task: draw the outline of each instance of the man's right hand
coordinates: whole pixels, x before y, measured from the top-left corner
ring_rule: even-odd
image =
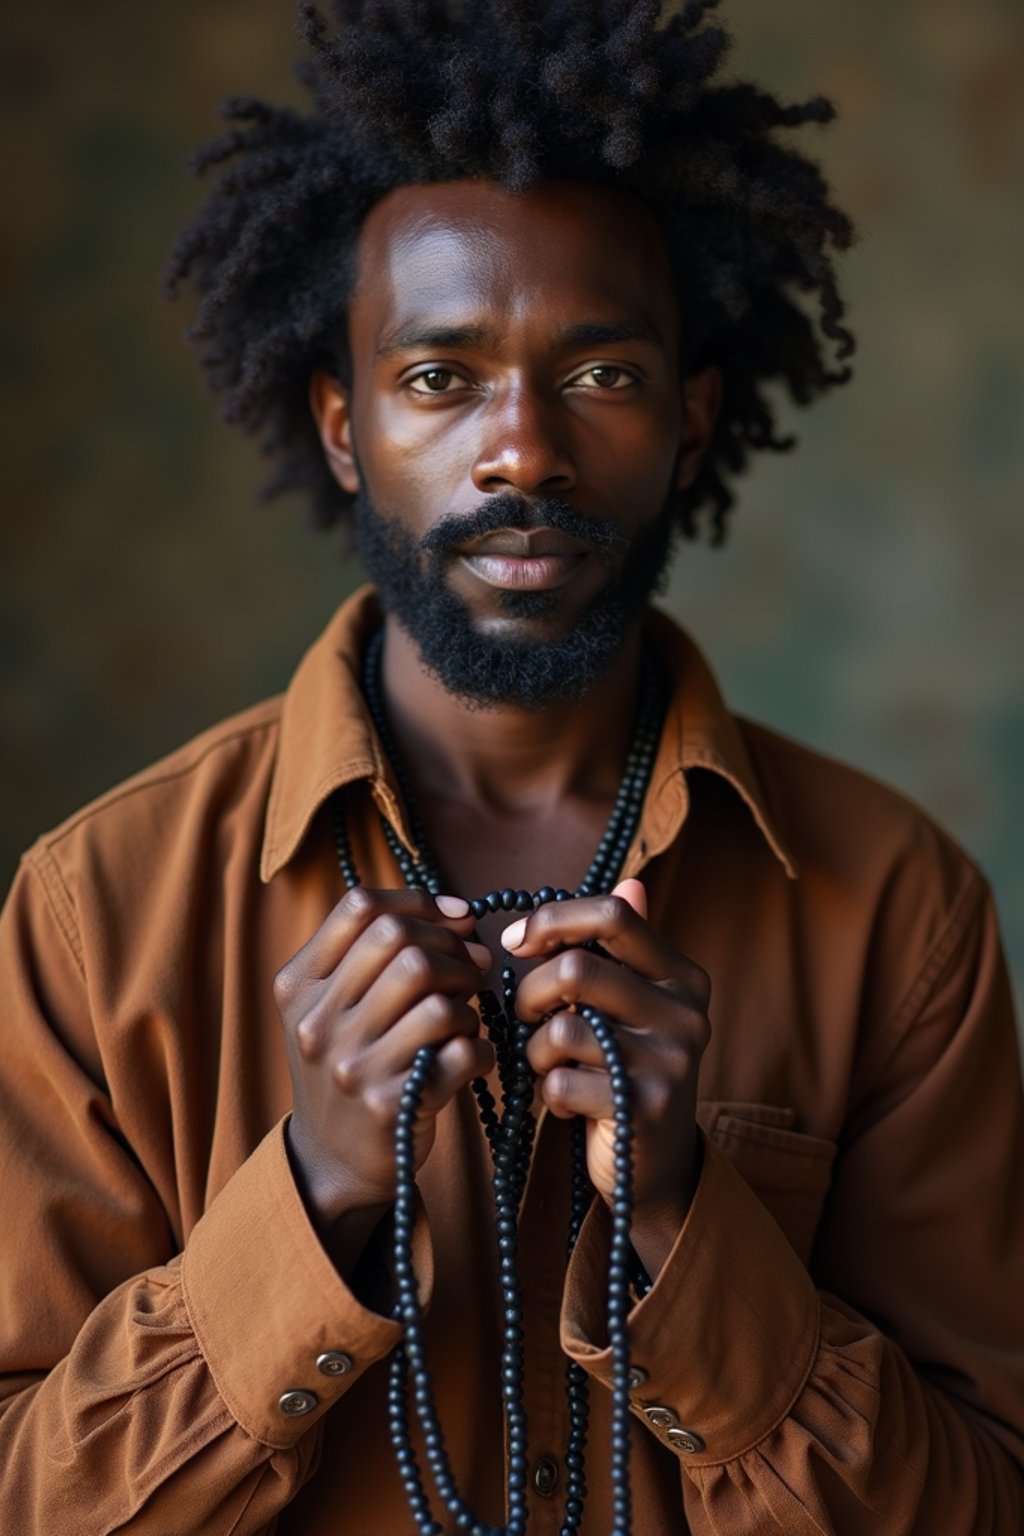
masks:
[[[288,1131],[289,1155],[314,1226],[326,1236],[346,1214],[361,1212],[375,1221],[393,1200],[395,1191],[395,1129],[399,1100],[416,1053],[424,1044],[438,1047],[437,1060],[425,1092],[414,1139],[415,1167],[420,1168],[434,1140],[436,1115],[463,1086],[493,1069],[494,1049],[480,1034],[480,1021],[470,1002],[492,961],[487,948],[468,939],[475,925],[471,914],[448,916],[435,898],[420,890],[375,891],[360,887],[349,890],[306,945],[278,972],[274,996],[283,1022],[294,1103]],[[441,898],[449,912],[467,904],[455,898]]]

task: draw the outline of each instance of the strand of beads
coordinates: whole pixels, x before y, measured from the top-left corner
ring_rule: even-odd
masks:
[[[413,1138],[422,1095],[436,1059],[436,1048],[424,1047],[417,1054],[402,1094],[396,1131],[396,1198],[393,1221],[396,1315],[403,1324],[403,1343],[393,1353],[389,1389],[389,1425],[399,1471],[417,1529],[425,1536],[440,1536],[412,1445],[408,1406],[410,1385],[435,1487],[458,1529],[476,1536],[526,1536],[527,1425],[523,1396],[522,1304],[518,1273],[519,1212],[529,1168],[535,1129],[532,1106],[534,1079],[525,1053],[530,1031],[515,1014],[515,971],[508,965],[502,971],[502,1004],[489,991],[480,993],[481,1017],[495,1046],[502,1097],[501,1115],[484,1079],[472,1083],[491,1153],[503,1318],[501,1389],[505,1414],[508,1475],[507,1525],[494,1528],[477,1518],[457,1490],[435,1406],[411,1251],[415,1200]],[[615,1170],[607,1306],[609,1340],[612,1350],[612,1436],[613,1536],[628,1536],[630,1528],[628,1316],[631,1248],[632,1170],[629,1083],[613,1027],[596,1009],[581,1009],[601,1047],[612,1085],[615,1126]],[[633,738],[611,816],[586,874],[575,893],[546,886],[534,893],[505,887],[470,901],[476,919],[497,911],[528,913],[547,903],[609,890],[614,885],[636,831],[662,724],[663,696],[654,667],[646,669]],[[382,827],[405,883],[440,894],[441,884],[384,710],[381,676],[382,633],[376,634],[367,648],[362,684],[372,716],[399,783],[417,852],[411,854],[382,815]],[[566,1447],[566,1501],[560,1536],[577,1536],[586,1493],[585,1450],[589,1417],[588,1378],[582,1368],[570,1361],[565,1375],[570,1419]],[[567,1249],[570,1255],[592,1196],[586,1165],[585,1121],[573,1126],[572,1197]],[[348,840],[341,797],[334,797],[334,825],[339,866],[349,888],[360,882]]]

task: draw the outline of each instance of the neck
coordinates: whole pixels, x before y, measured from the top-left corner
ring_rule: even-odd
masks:
[[[641,623],[628,630],[618,657],[598,685],[585,695],[531,711],[517,706],[476,709],[449,694],[438,680],[423,670],[416,647],[390,615],[385,622],[383,686],[391,727],[414,784],[425,792],[498,811],[541,809],[572,795],[601,799],[615,795],[632,733],[641,666]]]

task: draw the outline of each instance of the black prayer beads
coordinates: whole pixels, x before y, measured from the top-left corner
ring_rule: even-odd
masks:
[[[503,967],[501,1003],[487,990],[478,995],[482,1021],[495,1048],[502,1103],[500,1112],[484,1078],[472,1083],[491,1156],[502,1307],[501,1392],[506,1423],[506,1524],[495,1528],[478,1519],[458,1491],[436,1411],[412,1256],[415,1191],[413,1141],[417,1113],[438,1052],[431,1045],[419,1049],[403,1089],[396,1128],[396,1195],[393,1216],[393,1273],[396,1292],[395,1315],[403,1326],[403,1340],[392,1356],[388,1398],[389,1428],[399,1472],[416,1528],[424,1536],[443,1536],[443,1528],[435,1519],[412,1443],[409,1415],[410,1389],[421,1428],[426,1457],[436,1491],[458,1530],[474,1536],[526,1536],[528,1447],[523,1388],[522,1306],[518,1270],[519,1211],[532,1154],[534,1077],[525,1052],[530,1030],[515,1014],[515,970]],[[649,1285],[632,1252],[632,1130],[629,1081],[613,1026],[597,1009],[579,1009],[601,1047],[612,1088],[615,1169],[607,1293],[607,1328],[612,1357],[612,1438],[613,1536],[629,1536],[631,1526],[629,1354],[627,1321],[631,1282],[641,1290]],[[545,905],[612,889],[635,834],[661,728],[665,699],[654,668],[647,666],[634,736],[612,812],[588,870],[576,892],[546,886],[534,892],[507,887],[470,900],[470,911],[477,920],[497,911],[527,914]],[[440,878],[427,853],[427,842],[385,714],[380,676],[382,632],[376,633],[367,648],[362,682],[368,706],[402,792],[417,854],[410,854],[385,817],[380,819],[405,884],[440,895]],[[570,1360],[566,1373],[569,1425],[565,1454],[566,1494],[560,1536],[577,1536],[586,1497],[585,1454],[589,1414],[588,1375]],[[573,1123],[572,1185],[567,1257],[571,1254],[593,1193],[586,1170],[585,1120]],[[333,804],[336,848],[341,871],[349,888],[360,883],[347,834],[341,795]]]

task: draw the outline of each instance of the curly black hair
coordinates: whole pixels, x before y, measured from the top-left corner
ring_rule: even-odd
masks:
[[[313,98],[310,116],[243,96],[221,108],[232,128],[193,156],[197,175],[228,162],[204,209],[177,241],[165,275],[171,297],[188,276],[202,298],[190,337],[203,344],[202,363],[229,419],[262,436],[277,469],[264,494],[300,487],[309,494],[313,524],[327,527],[352,505],[328,470],[308,404],[309,373],[323,366],[350,383],[346,317],[359,227],[372,206],[396,185],[486,177],[520,193],[548,176],[600,183],[634,193],[653,209],[665,230],[678,291],[685,296],[684,366],[691,372],[715,362],[723,370],[725,399],[699,478],[676,502],[682,530],[692,537],[706,508],[713,542],[721,542],[734,497],[727,482],[745,469],[752,449],[789,449],[795,439],[779,437],[766,385],[779,380],[800,406],[848,379],[854,339],[846,326],[831,253],[849,248],[855,233],[814,163],[781,141],[781,130],[833,120],[834,108],[824,97],[789,106],[749,82],[714,83],[732,39],[707,17],[718,0],[355,0],[334,0],[335,30],[312,2],[300,0],[299,29],[309,49],[297,72]]]

